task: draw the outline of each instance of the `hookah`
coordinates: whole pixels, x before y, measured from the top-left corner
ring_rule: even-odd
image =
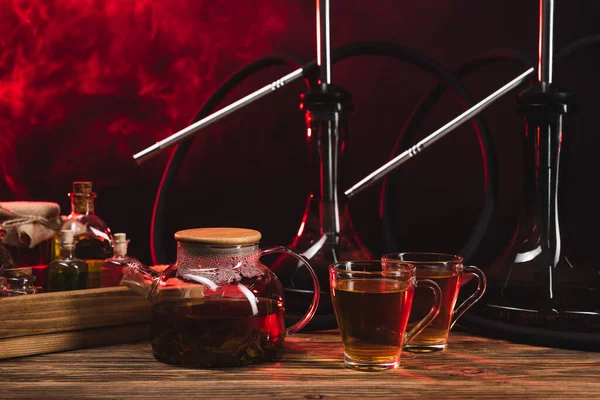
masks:
[[[536,83],[519,94],[517,104],[517,111],[523,118],[522,146],[524,165],[524,181],[519,219],[511,241],[505,250],[486,271],[489,286],[484,297],[461,323],[474,330],[499,337],[541,345],[590,350],[600,350],[600,265],[578,259],[565,244],[560,221],[560,203],[564,172],[564,149],[570,138],[568,127],[569,117],[576,109],[573,94],[553,84],[553,34],[554,0],[540,0],[538,78]]]
[[[460,254],[468,261],[480,243],[489,223],[497,194],[496,159],[490,134],[479,114],[499,98],[532,79],[535,69],[531,67],[480,101],[475,104],[457,79],[483,66],[496,62],[515,62],[523,66],[531,65],[522,57],[507,53],[490,53],[472,60],[456,71],[449,72],[423,54],[407,47],[385,42],[368,42],[352,43],[331,50],[329,0],[316,0],[317,40],[317,60],[306,63],[291,55],[274,55],[260,59],[244,67],[229,78],[205,104],[189,126],[132,156],[139,164],[176,144],[163,174],[154,206],[151,230],[151,249],[153,262],[157,264],[166,262],[159,235],[164,227],[163,216],[165,199],[195,134],[205,127],[304,76],[309,91],[301,95],[301,108],[305,116],[312,182],[305,211],[298,232],[290,247],[310,260],[324,288],[328,287],[328,265],[332,262],[373,257],[359,240],[351,221],[346,201],[383,179],[405,162],[471,119],[482,144],[482,154],[489,178],[485,191],[485,203],[478,221],[469,240]],[[352,108],[350,94],[332,81],[331,65],[337,61],[358,55],[381,55],[411,63],[434,75],[442,81],[415,110],[392,154],[389,161],[343,192],[339,188],[344,179],[341,167],[347,138],[348,115]],[[412,146],[405,145],[413,136],[421,121],[444,91],[446,86],[450,87],[469,109]],[[312,295],[308,286],[303,285],[305,278],[295,264],[278,260],[275,267],[282,282],[291,316],[302,311]],[[254,92],[214,112],[220,101],[235,87],[254,73],[275,65],[294,66],[295,70]],[[321,304],[309,329],[336,328],[329,292],[323,291]],[[386,212],[391,210],[387,203],[389,192],[385,180],[382,189],[382,224],[387,250],[395,251]],[[565,50],[564,55],[571,55],[590,45],[600,42],[599,38],[591,37],[575,43]],[[471,326],[484,327],[475,317],[469,321]],[[314,82],[313,73],[318,72],[318,80]],[[480,319],[487,321],[485,314]],[[396,154],[401,148],[408,148]]]

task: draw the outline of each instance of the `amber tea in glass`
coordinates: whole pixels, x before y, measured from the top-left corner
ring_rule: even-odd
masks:
[[[345,365],[350,368],[362,370],[384,370],[398,367],[403,346],[419,334],[438,312],[441,291],[434,282],[423,281],[422,285],[432,290],[435,298],[433,308],[431,299],[427,300],[429,311],[423,319],[407,333],[405,333],[414,301],[415,277],[415,269],[411,264],[393,262],[384,269],[380,261],[353,261],[334,264],[330,267],[330,285],[334,308],[343,343]]]
[[[439,313],[427,327],[413,340],[405,346],[407,351],[420,352],[428,352],[446,350],[449,332],[454,324],[465,311],[481,298],[485,290],[486,282],[485,276],[482,271],[475,267],[463,265],[462,256],[437,253],[397,253],[395,254],[386,254],[381,258],[384,263],[392,261],[404,261],[415,266],[417,280],[427,279],[436,282],[441,289],[442,293],[441,305]],[[409,329],[417,324],[429,311],[427,303],[431,296],[427,289],[417,287],[414,296],[414,302],[408,324]],[[478,286],[475,292],[455,310],[455,307],[463,280],[463,273],[473,274],[478,280]]]

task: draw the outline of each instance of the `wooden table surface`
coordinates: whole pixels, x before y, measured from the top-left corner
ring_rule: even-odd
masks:
[[[102,398],[227,399],[238,397],[248,399],[286,398],[301,399],[358,398],[505,398],[600,398],[600,353],[585,352],[527,346],[473,336],[465,333],[452,332],[449,350],[443,352],[428,354],[403,353],[401,369],[382,372],[361,372],[344,368],[342,360],[342,349],[338,333],[331,331],[290,336],[286,341],[286,350],[278,361],[231,369],[197,370],[173,367],[154,361],[149,342],[133,343],[0,361],[0,398]]]

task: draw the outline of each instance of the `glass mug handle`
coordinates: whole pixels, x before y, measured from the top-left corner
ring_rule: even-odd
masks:
[[[286,335],[290,335],[297,332],[310,322],[316,311],[320,300],[320,287],[317,276],[315,272],[305,257],[295,252],[288,248],[281,246],[276,246],[267,248],[261,250],[260,257],[275,253],[283,253],[291,256],[302,262],[308,270],[312,279],[314,287],[314,293],[311,305],[305,315],[298,321],[286,329]]]
[[[434,295],[434,299],[432,307],[428,314],[412,329],[407,333],[405,335],[403,346],[405,346],[425,329],[431,322],[439,313],[441,306],[442,297],[442,293],[441,289],[437,283],[431,280],[427,279],[418,280],[418,285],[422,285],[428,287],[433,291]]]
[[[456,308],[453,313],[453,318],[449,329],[451,329],[460,317],[473,305],[484,295],[486,289],[487,281],[485,274],[478,268],[474,266],[465,266],[462,274],[466,273],[474,275],[477,279],[478,283],[477,287],[474,293],[470,295],[467,299]]]

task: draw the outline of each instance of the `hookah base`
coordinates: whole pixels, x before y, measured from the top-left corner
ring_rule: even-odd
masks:
[[[554,280],[553,297],[549,299],[547,281],[543,275],[528,284],[496,279],[489,273],[485,295],[459,319],[459,323],[468,330],[481,335],[539,346],[592,351],[600,351],[600,283],[594,268],[589,268],[577,263],[575,268],[565,268],[560,262],[553,275]],[[512,269],[513,272],[525,272],[528,265],[524,264]],[[543,269],[538,265],[532,265],[528,270],[538,271]],[[470,282],[466,285],[475,284]]]
[[[516,325],[505,321],[492,319],[475,314],[471,312],[467,312],[459,319],[459,325],[467,331],[482,336],[498,339],[502,339],[518,343],[527,344],[537,346],[558,348],[565,349],[591,351],[600,352],[600,331],[596,332],[578,332],[559,330],[553,330],[546,327]]]

